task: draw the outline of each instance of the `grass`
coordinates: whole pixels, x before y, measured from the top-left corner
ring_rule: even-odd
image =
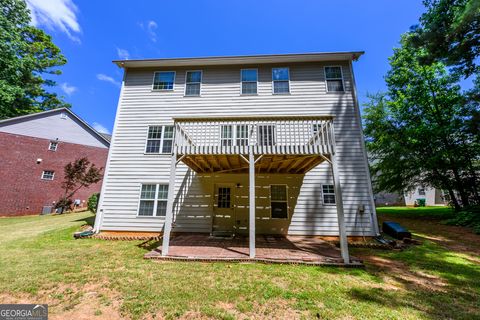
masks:
[[[366,260],[366,269],[354,269],[285,265],[169,262],[156,262],[142,259],[143,255],[156,244],[144,244],[140,241],[107,241],[92,239],[74,240],[72,234],[82,224],[94,221],[90,213],[0,219],[0,303],[48,302],[52,318],[131,318],[135,319],[165,317],[233,319],[241,318],[400,319],[480,319],[480,248],[473,244],[480,242],[480,236],[469,233],[468,229],[438,224],[435,219],[441,220],[447,213],[440,209],[415,209],[381,208],[379,212],[380,219],[397,219],[409,227],[423,243],[403,251],[387,251],[368,249],[353,249],[351,253]],[[451,237],[453,231],[460,232],[474,238]]]

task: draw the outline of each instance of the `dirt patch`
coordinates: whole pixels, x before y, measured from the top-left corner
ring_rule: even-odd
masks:
[[[0,303],[44,303],[49,305],[49,319],[74,319],[85,320],[98,318],[104,320],[129,319],[120,313],[121,300],[119,295],[104,286],[97,284],[87,284],[82,287],[73,286],[65,284],[58,284],[49,288],[40,291],[34,295],[24,293],[22,294],[14,293],[8,294],[4,293],[0,294]]]
[[[419,271],[414,271],[409,268],[409,266],[402,262],[397,260],[393,260],[373,255],[357,254],[357,255],[370,265],[374,267],[373,271],[379,275],[385,282],[382,286],[383,289],[389,289],[393,290],[404,289],[410,290],[415,289],[420,289],[430,291],[447,292],[447,283],[444,279]]]
[[[256,319],[260,320],[267,319],[297,319],[308,318],[308,312],[301,312],[292,308],[292,301],[287,300],[283,299],[273,299],[275,300],[270,300],[265,303],[261,304],[257,302],[253,302],[252,311],[241,312],[237,309],[235,304],[231,303],[219,303],[218,307],[224,310],[231,315],[236,319],[244,320],[249,319]]]

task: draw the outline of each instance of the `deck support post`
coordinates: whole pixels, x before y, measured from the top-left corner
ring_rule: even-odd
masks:
[[[337,215],[338,221],[339,230],[340,244],[341,254],[345,264],[349,264],[350,260],[348,247],[348,243],[345,225],[344,212],[343,200],[340,179],[336,157],[333,153],[331,156],[331,164],[333,175],[335,196],[336,200]]]
[[[249,254],[250,258],[255,258],[255,161],[253,151],[250,147],[249,156]]]
[[[168,197],[166,210],[166,214],[164,226],[162,246],[162,256],[168,256],[170,236],[173,220],[173,207],[175,187],[176,168],[178,163],[177,160],[176,151],[174,151],[172,155],[171,162],[171,170],[168,189]],[[176,149],[174,146],[174,150]]]

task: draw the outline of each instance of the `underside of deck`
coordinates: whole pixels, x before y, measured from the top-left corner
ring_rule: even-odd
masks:
[[[146,260],[147,259],[214,262],[219,261],[242,262],[251,262],[318,265],[326,265],[345,266],[340,250],[331,244],[315,237],[297,237],[291,236],[287,237],[268,235],[258,235],[256,238],[256,255],[253,259],[249,257],[249,247],[248,238],[240,236],[233,238],[218,238],[212,237],[206,234],[178,234],[170,240],[170,247],[168,256],[162,256],[162,247],[160,246],[145,255]],[[351,262],[346,266],[353,267],[363,266],[361,261],[351,256]]]
[[[263,155],[258,157],[255,166],[256,173],[276,173],[303,174],[309,171],[323,162],[325,158],[317,154],[312,155]],[[249,163],[240,155],[187,155],[182,158],[183,162],[197,173],[204,173],[213,172],[220,173],[224,172],[243,173],[248,173],[249,167]]]

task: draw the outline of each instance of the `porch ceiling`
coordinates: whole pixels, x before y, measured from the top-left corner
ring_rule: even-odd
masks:
[[[275,173],[298,174],[304,174],[320,164],[326,160],[321,156],[317,154],[315,155],[263,155],[255,164],[255,171],[259,173]],[[248,173],[249,164],[239,155],[186,155],[180,160],[197,173]]]

